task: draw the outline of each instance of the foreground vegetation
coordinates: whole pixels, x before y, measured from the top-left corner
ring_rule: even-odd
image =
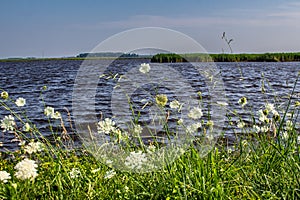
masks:
[[[196,53],[192,54],[184,54],[180,55],[174,54],[158,54],[152,57],[151,62],[157,62],[161,63],[172,62],[227,62],[285,62],[300,61],[300,53],[275,53],[253,54],[218,54],[203,54]]]
[[[0,199],[300,199],[300,143],[298,119],[300,103],[299,101],[292,102],[293,90],[285,107],[267,101],[262,109],[248,118],[253,120],[251,125],[246,123],[247,119],[240,118],[236,121],[232,121],[230,116],[236,112],[229,112],[228,118],[231,128],[245,133],[243,137],[237,135],[235,144],[229,146],[221,142],[223,138],[219,138],[218,145],[204,157],[200,156],[196,143],[192,143],[188,149],[177,159],[173,162],[156,171],[145,173],[135,173],[128,171],[119,171],[105,164],[99,162],[92,153],[88,152],[83,148],[77,148],[72,145],[74,141],[69,137],[71,133],[66,130],[60,113],[53,108],[45,105],[44,113],[50,125],[55,121],[60,122],[61,135],[51,142],[43,136],[35,125],[22,114],[26,112],[16,112],[10,108],[16,105],[21,111],[26,104],[26,100],[22,98],[12,99],[6,91],[2,91],[0,103],[1,107],[10,113],[1,120],[1,128],[4,134],[14,134],[16,140],[20,142],[20,148],[15,152],[1,152],[0,171]],[[169,106],[176,109],[179,102],[172,102],[168,104],[167,96],[161,94],[156,96],[156,102],[160,107]],[[251,102],[247,102],[247,98],[243,97],[237,101],[241,109],[251,109]],[[143,74],[150,71],[149,65],[143,64],[140,70]],[[109,120],[99,121],[99,130],[108,125]],[[111,133],[116,133],[119,129],[113,128],[111,123]],[[52,133],[56,135],[55,129],[50,126]],[[208,123],[201,122],[204,128]]]

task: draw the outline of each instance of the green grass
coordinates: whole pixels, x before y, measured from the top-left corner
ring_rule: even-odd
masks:
[[[151,58],[151,62],[157,62],[161,63],[176,62],[283,62],[300,61],[300,53],[294,52],[296,53],[266,53],[256,54],[252,53],[246,54],[247,53],[239,54],[230,54],[226,53],[218,54],[193,53],[187,54],[159,54],[155,55]]]
[[[245,133],[243,138],[237,135],[235,144],[227,146],[219,142],[214,149],[202,158],[196,144],[191,146],[174,162],[164,166],[159,170],[147,173],[136,173],[120,171],[111,168],[95,159],[94,155],[83,148],[68,148],[67,143],[72,143],[67,132],[53,142],[43,137],[41,133],[31,124],[33,137],[44,144],[44,150],[30,154],[25,150],[30,138],[26,137],[20,127],[15,127],[14,132],[17,138],[27,141],[18,151],[1,153],[0,170],[4,170],[11,175],[11,179],[4,183],[0,181],[0,199],[300,199],[300,140],[297,121],[300,106],[300,102],[292,102],[290,97],[279,120],[270,117],[276,128],[276,133],[268,131],[257,133],[253,131],[251,125],[247,125],[243,128]],[[38,165],[37,171],[38,175],[34,180],[21,180],[17,179],[15,165],[25,158],[36,161]],[[20,115],[9,108],[15,101],[3,94],[0,102],[3,109],[8,110],[22,125],[27,121]],[[109,177],[107,173],[115,170],[115,174]],[[75,169],[80,172],[76,175],[70,173]],[[49,118],[50,125],[53,119]],[[292,121],[292,125],[286,121]],[[248,109],[246,105],[243,109]]]

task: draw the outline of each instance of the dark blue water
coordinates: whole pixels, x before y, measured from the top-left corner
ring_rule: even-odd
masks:
[[[72,135],[76,131],[72,130],[73,124],[68,119],[72,120],[72,93],[76,76],[83,61],[76,61],[52,60],[54,61],[0,62],[0,89],[7,91],[12,99],[22,97],[26,99],[26,106],[22,109],[17,108],[12,104],[10,104],[16,111],[25,115],[38,127],[43,135],[48,136],[53,135],[53,132],[49,131],[50,126],[46,117],[44,116],[43,111],[45,105],[54,107],[57,111],[61,112],[65,121],[65,125]],[[300,70],[300,62],[293,62],[289,63],[216,63],[217,67],[219,68],[224,85],[229,110],[234,110],[247,121],[251,113],[255,112],[267,101],[274,104],[274,100],[283,107],[289,95],[295,86],[295,93],[291,100],[300,100],[300,83],[294,84],[297,76]],[[96,111],[103,114],[108,117],[111,115],[110,103],[111,97],[111,93],[116,83],[116,80],[110,82],[103,79],[104,83],[99,82],[96,97],[98,101],[96,104]],[[176,63],[174,64],[166,64],[177,70],[188,79],[190,84],[196,87],[206,95],[205,85],[201,84],[201,77],[196,73],[190,70],[188,63]],[[124,74],[126,70],[145,62],[149,62],[149,60],[118,60],[111,64],[112,73]],[[18,142],[11,142],[16,136],[12,133],[7,133],[1,132],[0,140],[3,144],[2,148],[11,149],[15,148]],[[247,96],[248,102],[247,109],[241,109],[237,102],[243,96]],[[223,128],[226,137],[233,138],[235,133],[226,124]],[[143,94],[142,90],[137,90],[132,97],[133,100],[140,95],[145,99],[149,98]],[[60,121],[52,123],[54,130],[59,136],[62,130],[55,127],[59,127]],[[0,120],[10,112],[0,107]],[[265,80],[265,93],[261,93],[262,80]],[[83,113],[89,114],[89,108],[86,108]],[[103,66],[107,65],[108,61],[101,61]],[[47,90],[42,90],[43,86],[47,86]],[[173,76],[166,72],[165,76]],[[164,87],[160,87],[160,90],[164,91]],[[92,60],[89,65],[94,65]],[[168,93],[166,87],[164,93]],[[69,111],[71,117],[67,116]],[[135,106],[139,109],[139,104]],[[98,60],[95,64],[99,64]]]

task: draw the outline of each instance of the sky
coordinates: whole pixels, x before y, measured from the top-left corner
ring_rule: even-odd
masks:
[[[25,57],[57,57],[74,56],[84,52],[89,52],[102,41],[115,34],[135,28],[150,27],[159,27],[171,29],[185,34],[194,39],[205,48],[207,52],[216,53],[223,52],[229,52],[229,48],[221,37],[224,31],[229,39],[233,39],[231,46],[234,53],[275,52],[300,52],[300,0],[196,0],[174,0],[170,1],[156,0],[141,1],[133,0],[122,1],[106,0],[1,0],[0,15],[0,58]]]

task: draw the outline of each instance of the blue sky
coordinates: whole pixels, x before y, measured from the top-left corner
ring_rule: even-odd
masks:
[[[74,0],[2,0],[0,10],[0,58],[15,57],[57,57],[77,55],[82,52],[89,52],[102,41],[115,34],[129,29],[149,26],[169,28],[184,33],[198,41],[208,52],[229,51],[220,35],[225,31],[228,37],[234,39],[232,46],[234,52],[267,52],[300,51],[300,0],[253,0],[249,1],[241,0],[208,0],[166,1],[158,0],[144,1],[130,0],[126,1]]]

